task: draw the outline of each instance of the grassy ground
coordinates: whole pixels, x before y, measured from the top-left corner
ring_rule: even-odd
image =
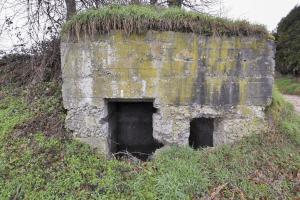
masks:
[[[299,79],[297,82],[296,78],[295,78],[291,76],[285,76],[281,77],[276,80],[276,84],[279,90],[284,94],[296,95],[300,95],[300,83]]]
[[[189,148],[172,147],[161,152],[154,161],[144,163],[131,160],[106,160],[87,146],[69,138],[61,127],[65,115],[60,103],[60,95],[57,84],[49,83],[30,90],[6,88],[0,89],[0,199],[168,199],[196,199],[212,197],[226,199],[287,199],[300,198],[300,118],[293,113],[292,107],[284,102],[280,94],[275,90],[273,105],[267,110],[276,123],[278,131],[251,136],[236,144],[196,151]]]

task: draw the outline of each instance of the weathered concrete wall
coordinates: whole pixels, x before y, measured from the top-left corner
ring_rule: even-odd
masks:
[[[99,36],[98,41],[83,40],[78,43],[68,42],[67,38],[63,38],[61,46],[62,52],[63,94],[64,104],[69,113],[65,125],[74,132],[75,136],[88,142],[89,138],[96,138],[98,147],[107,149],[108,129],[106,99],[154,99],[154,106],[159,110],[153,116],[153,133],[154,137],[165,144],[188,144],[190,120],[197,117],[210,117],[215,118],[214,145],[231,142],[241,137],[264,127],[264,108],[271,103],[274,67],[274,58],[273,42],[257,37],[204,37],[193,33],[163,32],[150,31],[143,35],[136,35],[126,36],[118,32]]]

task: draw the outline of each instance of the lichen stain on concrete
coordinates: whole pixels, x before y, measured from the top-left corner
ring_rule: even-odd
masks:
[[[214,139],[214,145],[231,142],[259,129],[264,126],[264,108],[271,103],[274,70],[273,49],[273,43],[259,37],[218,37],[214,36],[208,37],[190,33],[149,31],[145,34],[128,36],[116,31],[109,34],[100,35],[97,41],[83,40],[77,43],[62,40],[62,53],[63,89],[64,105],[68,110],[67,127],[76,133],[76,137],[83,138],[90,136],[109,139],[107,116],[106,99],[121,99],[134,100],[153,99],[158,112],[153,114],[153,136],[158,140],[166,145],[171,144],[188,144],[189,126],[191,120],[196,117],[206,117],[215,118]],[[84,116],[95,117],[91,127],[87,127]]]

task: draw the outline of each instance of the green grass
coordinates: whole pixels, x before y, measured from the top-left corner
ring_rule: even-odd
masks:
[[[233,36],[242,35],[246,36],[251,35],[260,35],[265,37],[269,37],[269,34],[266,28],[262,25],[250,24],[249,22],[242,20],[234,20],[215,17],[206,14],[194,12],[189,12],[179,8],[160,8],[148,6],[143,6],[131,5],[129,6],[109,6],[103,7],[97,10],[90,10],[80,13],[64,24],[62,31],[62,33],[67,33],[77,39],[79,35],[88,35],[92,36],[98,33],[105,33],[114,30],[121,30],[127,34],[136,33],[143,33],[149,30],[168,31],[191,32],[199,33],[205,35],[222,35]]]
[[[22,99],[15,98],[11,96],[10,96],[0,101],[0,108],[1,112],[0,113],[0,137],[7,135],[5,134],[12,131],[15,125],[19,124],[25,121],[33,115],[29,111],[28,113],[27,108]]]
[[[108,160],[85,145],[71,139],[64,139],[53,136],[46,136],[41,131],[19,135],[16,126],[23,124],[42,112],[50,113],[58,109],[47,109],[53,107],[57,107],[59,96],[55,91],[51,97],[39,96],[28,101],[28,94],[31,94],[26,90],[14,90],[10,89],[1,93],[5,95],[0,100],[0,199],[138,199],[195,199],[212,196],[216,190],[216,198],[228,199],[234,196],[234,199],[264,199],[293,198],[300,197],[299,190],[297,194],[297,175],[300,165],[299,128],[299,117],[294,115],[290,106],[285,109],[287,105],[275,89],[274,102],[267,111],[278,125],[279,132],[253,135],[233,145],[227,145],[215,148],[196,151],[187,147],[170,147],[158,153],[156,159],[150,162],[143,163],[130,161]],[[55,90],[55,87],[50,85],[40,86],[38,90]]]
[[[273,100],[272,105],[268,108],[267,112],[272,119],[276,125],[276,129],[280,132],[287,135],[290,138],[296,143],[300,146],[300,116],[294,112],[294,110],[293,105],[285,101],[282,95],[278,90],[277,88],[274,88],[273,93]]]
[[[300,82],[296,80],[297,79],[292,76],[284,76],[277,79],[276,80],[276,84],[280,92],[284,94],[297,95],[299,95],[300,97]]]

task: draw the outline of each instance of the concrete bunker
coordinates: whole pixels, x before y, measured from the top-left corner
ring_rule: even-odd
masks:
[[[108,110],[109,138],[110,152],[114,154],[118,157],[128,153],[145,161],[154,151],[163,145],[153,138],[153,123],[152,116],[156,109],[153,106],[153,101],[147,101],[143,100],[137,101],[130,100],[130,101],[120,99],[118,100],[110,100],[107,102]]]
[[[212,147],[213,145],[213,139],[214,123],[214,119],[212,118],[194,118],[196,119],[192,119],[190,123],[190,129],[189,144],[192,148],[199,149],[197,148]]]
[[[208,26],[202,26],[208,20],[201,15],[198,19],[192,18],[190,23],[185,24],[186,17],[182,20],[164,18],[162,9],[149,8],[153,15],[142,15],[138,17],[143,24],[135,27],[130,23],[133,18],[128,19],[109,15],[112,21],[105,26],[90,13],[92,17],[84,17],[88,22],[78,22],[71,20],[64,30],[61,40],[62,77],[63,81],[62,90],[64,106],[67,110],[66,127],[72,131],[75,138],[89,144],[108,156],[114,153],[124,151],[150,153],[162,145],[190,145],[196,148],[204,146],[216,146],[233,142],[252,133],[261,132],[266,127],[265,108],[272,102],[272,91],[274,79],[274,42],[268,38],[268,33],[256,26],[248,28],[244,26],[232,26],[231,20],[228,25],[212,20]],[[156,18],[149,20],[143,17],[162,16],[158,22]],[[212,30],[202,30],[201,27],[212,27]],[[121,12],[131,7],[125,8],[111,13]],[[174,23],[177,27],[169,27]],[[140,129],[142,134],[140,138]]]

